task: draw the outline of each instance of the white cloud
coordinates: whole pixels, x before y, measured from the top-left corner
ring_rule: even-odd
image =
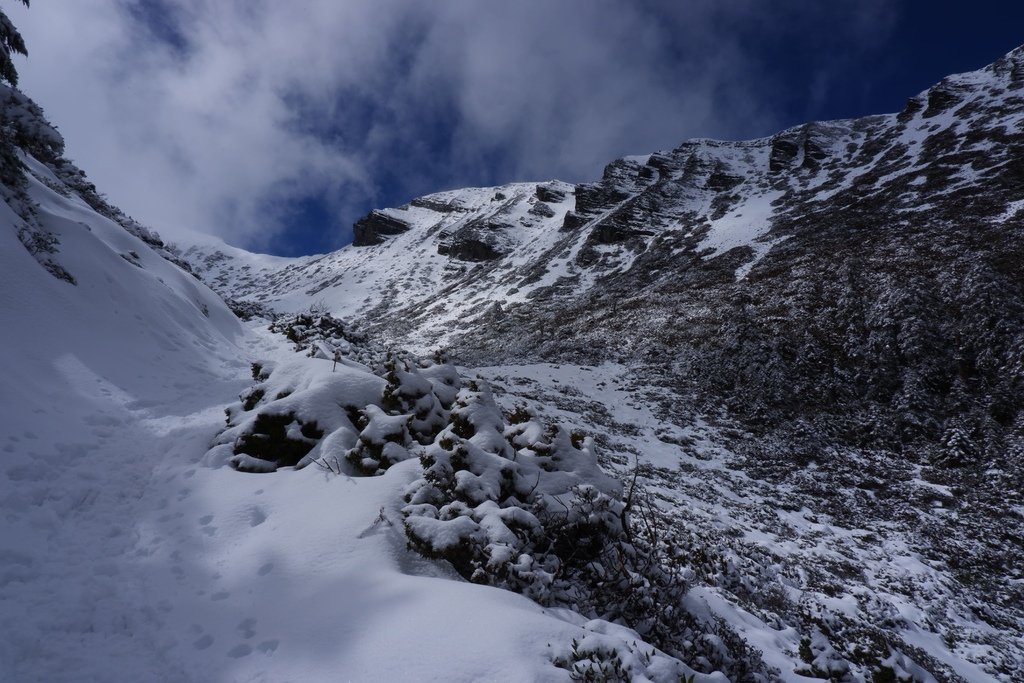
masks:
[[[388,0],[306,0],[286,3],[243,0],[47,0],[24,10],[16,3],[9,12],[29,43],[30,59],[20,64],[23,88],[43,106],[68,139],[68,152],[117,205],[171,236],[182,227],[213,233],[245,246],[264,247],[282,228],[286,201],[316,192],[330,198],[341,216],[375,198],[426,192],[458,184],[559,176],[573,181],[592,177],[614,156],[673,146],[687,137],[770,130],[779,116],[771,106],[773,83],[766,81],[748,44],[752,22],[764,22],[764,31],[794,32],[816,21],[841,32],[835,47],[850,50],[885,23],[884,4],[835,4],[840,9],[803,11],[820,3],[785,2],[769,15],[754,2],[628,2],[609,0],[499,2]],[[827,63],[816,89],[828,88]]]

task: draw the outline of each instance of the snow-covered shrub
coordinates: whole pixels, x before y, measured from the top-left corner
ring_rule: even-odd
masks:
[[[960,422],[953,422],[944,432],[940,441],[938,452],[933,459],[937,465],[953,467],[960,467],[973,462],[977,459],[977,448],[968,431]]]
[[[239,435],[234,444],[235,458],[231,461],[238,470],[261,470],[272,466],[274,468],[297,465],[323,435],[323,430],[314,422],[307,422],[298,417],[292,412],[277,414],[270,412],[260,412],[255,417],[248,430]]]
[[[450,413],[448,426],[420,454],[424,477],[410,484],[406,492],[405,529],[411,547],[428,557],[447,560],[465,579],[517,591],[544,605],[565,606],[585,616],[628,624],[650,643],[702,671],[722,670],[759,680],[760,660],[735,634],[724,633],[718,623],[708,626],[684,610],[683,601],[687,588],[679,566],[673,561],[653,510],[643,510],[632,489],[624,498],[621,484],[599,470],[590,440],[559,427],[545,427],[524,408],[513,412],[514,423],[507,424],[486,383],[471,380],[460,391]],[[621,675],[622,660],[586,658],[566,666],[588,680],[605,680],[585,676]]]
[[[849,664],[835,649],[819,628],[814,628],[810,636],[802,639],[799,648],[799,656],[806,666],[797,669],[795,673],[815,678],[821,678],[838,681],[843,680],[850,670]]]
[[[415,444],[429,444],[448,422],[449,412],[460,381],[457,373],[453,367],[426,361],[418,361],[389,352],[383,368],[386,382],[380,406],[368,406],[359,412],[356,422],[361,431],[357,445],[346,454],[346,459],[360,473],[368,475],[380,474],[396,463],[414,456],[409,449]]]
[[[307,312],[275,318],[268,328],[272,331],[282,334],[294,343],[296,352],[304,352],[309,357],[333,360],[336,354],[347,361],[353,361],[370,366],[377,364],[380,353],[373,349],[366,338],[354,332],[341,320],[316,307]]]
[[[266,361],[254,361],[250,363],[252,378],[255,381],[265,381],[269,378],[274,366],[273,363]]]
[[[603,501],[619,488],[617,482],[598,471],[591,455],[574,448],[564,430],[556,431],[552,442],[558,445],[565,467],[559,470],[551,467],[550,444],[533,442],[544,455],[527,447],[516,449],[512,441],[527,431],[520,427],[506,435],[504,419],[486,384],[472,381],[459,392],[449,418],[449,424],[422,453],[423,478],[411,484],[406,494],[406,529],[411,545],[427,556],[449,560],[460,574],[473,581],[506,586],[550,604],[555,580],[575,555],[564,540],[574,528],[580,539],[603,524],[615,524],[614,513],[590,514],[576,501],[580,495]],[[545,432],[535,424],[531,433],[540,438]],[[548,510],[549,506],[559,510],[557,524]],[[595,481],[605,490],[600,490],[589,482]],[[541,516],[550,520],[546,528]]]
[[[274,311],[264,303],[245,300],[241,300],[229,297],[223,299],[230,309],[239,319],[247,321],[256,318],[261,318],[267,320],[273,320],[277,317]]]
[[[226,462],[237,469],[250,472],[270,472],[282,467],[302,467],[314,461],[322,460],[337,465],[345,461],[345,456],[358,442],[361,432],[351,419],[362,411],[378,410],[385,381],[362,367],[339,366],[333,373],[328,363],[311,363],[305,359],[281,364],[254,363],[252,370],[258,383],[240,393],[239,402],[226,408],[227,428],[217,436],[207,459],[212,463]]]
[[[551,660],[556,667],[567,670],[571,679],[576,681],[650,683],[726,683],[728,679],[722,674],[701,674],[642,640],[635,631],[603,620],[593,620],[583,625],[586,634],[581,638],[575,639],[568,645],[551,649]]]
[[[422,444],[429,444],[448,422],[448,410],[451,406],[458,382],[457,374],[450,365],[451,374],[441,375],[433,382],[405,359],[391,352],[388,356],[385,366],[387,384],[382,401],[382,407],[393,415],[402,414],[409,414],[409,429],[414,438]],[[435,387],[437,383],[450,388],[439,396]],[[454,382],[450,384],[444,381],[444,377],[450,377],[454,373]],[[436,367],[434,363],[425,363],[426,367]]]
[[[409,448],[412,443],[409,427],[411,419],[406,415],[390,415],[378,406],[368,405],[360,411],[355,425],[360,429],[357,445],[346,453],[345,458],[351,464],[362,474],[371,475],[381,473],[394,464],[410,457]]]
[[[251,410],[265,397],[265,389],[260,386],[253,386],[242,391],[239,395],[242,405],[242,410],[247,411]]]

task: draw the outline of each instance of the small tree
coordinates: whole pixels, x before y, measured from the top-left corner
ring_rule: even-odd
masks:
[[[18,75],[12,59],[12,53],[27,55],[27,50],[23,38],[3,10],[0,10],[0,79],[16,87],[18,80]],[[19,0],[28,8],[30,0]]]
[[[941,441],[941,450],[938,460],[938,464],[952,466],[963,466],[973,462],[977,453],[977,448],[964,424],[957,422],[946,429]]]

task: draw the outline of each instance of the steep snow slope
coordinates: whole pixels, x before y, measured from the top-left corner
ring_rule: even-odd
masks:
[[[4,473],[0,485],[3,514],[0,557],[0,630],[0,667],[6,680],[100,680],[116,657],[128,667],[140,666],[156,655],[148,641],[146,585],[134,559],[140,498],[151,484],[163,448],[180,454],[166,436],[180,427],[160,422],[165,416],[188,415],[215,404],[217,391],[230,395],[233,384],[223,378],[237,371],[234,346],[243,333],[239,323],[216,295],[113,222],[94,213],[76,195],[61,196],[34,176],[63,187],[44,166],[29,158],[28,191],[43,226],[61,240],[57,259],[77,281],[77,286],[50,276],[17,241],[14,230],[22,223],[6,204],[0,205],[2,267],[0,271],[0,375]]]

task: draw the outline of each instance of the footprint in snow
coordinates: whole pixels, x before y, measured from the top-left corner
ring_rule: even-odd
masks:
[[[214,517],[213,515],[205,515],[199,519],[199,524],[205,526],[209,524],[213,521]]]
[[[275,639],[264,641],[257,645],[257,649],[261,652],[265,654],[269,654],[275,651],[279,645],[279,641]]]
[[[237,627],[245,639],[252,639],[256,634],[254,627],[257,621],[254,617],[249,617],[240,622]]]
[[[267,519],[267,515],[262,508],[253,506],[255,507],[250,508],[250,518],[249,522],[251,527],[255,527],[264,523]]]
[[[214,642],[214,638],[210,634],[206,634],[195,640],[193,644],[196,650],[204,650],[209,648]]]
[[[258,575],[263,576],[267,575],[273,570],[274,564],[271,562],[267,562],[261,566],[258,570]]]
[[[215,593],[211,596],[211,600],[215,601],[219,601],[224,600],[230,597],[230,592],[226,591],[222,591]]]
[[[239,658],[247,656],[252,653],[252,648],[247,644],[241,643],[232,648],[228,653],[229,656],[235,658]]]

